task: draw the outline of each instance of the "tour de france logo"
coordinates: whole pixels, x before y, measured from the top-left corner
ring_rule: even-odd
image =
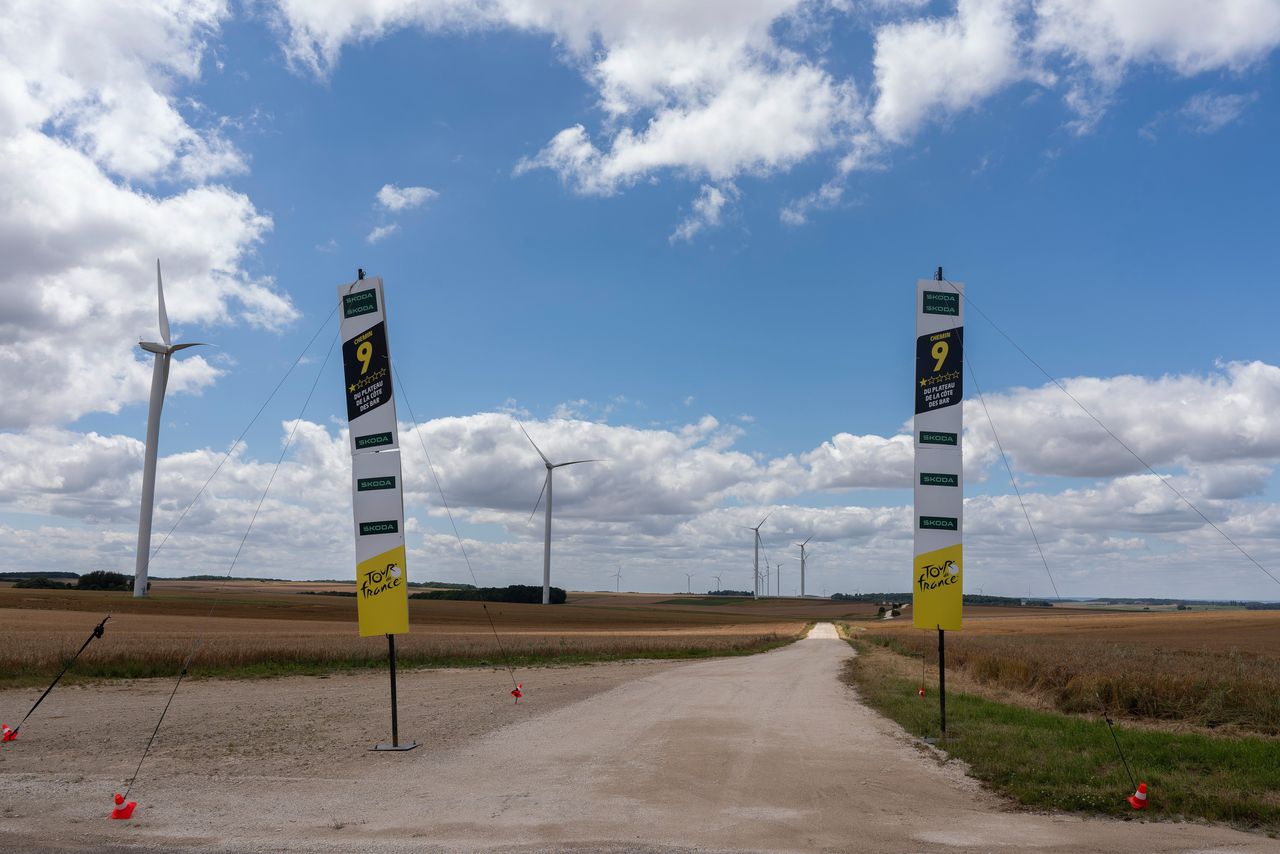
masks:
[[[361,597],[365,599],[372,598],[385,591],[399,587],[401,584],[402,570],[395,562],[387,564],[384,568],[376,568],[366,571],[361,586]]]
[[[942,564],[927,564],[922,567],[916,583],[920,591],[939,589],[959,582],[960,566],[955,560],[947,560]]]

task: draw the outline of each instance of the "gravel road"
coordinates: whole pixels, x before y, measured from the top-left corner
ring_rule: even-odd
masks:
[[[55,694],[18,742],[0,747],[0,849],[48,851],[197,850],[208,852],[592,851],[625,852],[811,851],[1280,852],[1280,842],[1207,825],[1090,819],[1013,810],[861,704],[837,676],[852,650],[821,624],[807,639],[764,655],[693,662],[540,669],[523,672],[527,699],[513,707],[499,672],[423,671],[401,674],[402,732],[429,744],[408,753],[370,753],[364,748],[385,736],[385,675],[365,674],[263,681],[207,681],[185,685],[133,793],[141,804],[132,822],[106,820],[109,795],[130,773],[170,684],[146,682],[71,689]],[[19,707],[31,692],[0,691],[0,709]]]

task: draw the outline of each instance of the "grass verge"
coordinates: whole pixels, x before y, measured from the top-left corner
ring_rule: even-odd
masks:
[[[948,670],[963,671],[983,685],[1041,695],[1060,712],[1092,715],[1104,706],[1112,716],[1155,723],[1163,722],[1243,734],[1280,735],[1280,658],[1240,648],[1185,649],[1167,642],[1125,643],[1105,638],[1038,636],[1029,632],[1010,636],[957,633],[947,639]],[[865,634],[866,639],[917,659],[921,656],[936,669],[936,639],[931,633],[872,627]]]
[[[510,646],[502,656],[488,643],[411,646],[397,643],[397,663],[400,668],[508,667],[563,666],[631,660],[680,660],[757,654],[788,645],[807,634],[807,628],[793,635],[775,633],[735,637],[664,639],[505,639]],[[265,678],[299,675],[326,675],[334,672],[387,667],[386,642],[378,638],[359,643],[347,642],[329,647],[322,643],[311,643],[291,649],[256,649],[222,641],[197,655],[190,668],[190,677]],[[95,658],[87,651],[65,676],[63,682],[83,682],[96,680],[176,677],[186,648],[173,655],[109,655]],[[45,686],[66,661],[50,657],[38,663],[27,661],[22,668],[0,670],[0,688]]]
[[[949,691],[947,697],[948,740],[945,751],[970,765],[972,775],[995,790],[1031,807],[1123,816],[1134,813],[1123,799],[1133,790],[1104,722],[1031,709]],[[1150,807],[1145,816],[1158,819],[1205,819],[1263,831],[1274,837],[1280,833],[1280,740],[1261,737],[1226,737],[1116,728],[1116,734],[1136,775],[1150,785]],[[939,724],[936,685],[926,685],[926,699],[918,698],[918,681],[903,678],[888,657],[896,653],[855,638],[859,657],[850,661],[844,678],[857,688],[864,701],[914,735],[937,736]]]

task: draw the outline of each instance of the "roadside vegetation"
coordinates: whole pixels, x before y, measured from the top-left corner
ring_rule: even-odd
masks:
[[[1124,800],[1134,789],[1097,705],[1074,714],[1056,710],[1032,693],[1006,692],[1002,701],[965,689],[978,683],[962,676],[960,691],[951,682],[953,639],[948,635],[947,741],[938,747],[969,765],[972,775],[995,790],[1031,807],[1125,816],[1135,814]],[[1116,724],[1115,733],[1136,777],[1150,786],[1150,808],[1143,816],[1160,819],[1201,819],[1224,822],[1273,835],[1280,833],[1280,738],[1244,733],[1239,726],[1230,735],[1199,731],[1174,732],[1167,727]],[[867,703],[915,736],[939,736],[936,656],[932,669],[900,632],[889,638],[855,630],[850,641],[860,652],[847,666],[845,677]],[[1116,660],[1104,658],[1093,667],[1080,667],[1081,679],[1095,678]],[[970,649],[959,666],[963,673],[982,657]],[[1039,686],[1035,677],[1023,674],[1012,680],[1021,686]],[[1044,685],[1070,684],[1070,679],[1058,674]],[[1024,661],[1028,674],[1043,664],[1030,657]],[[922,673],[928,667],[924,699],[918,697]],[[1069,707],[1077,695],[1074,687],[1067,692]],[[922,643],[933,639],[920,632]]]
[[[1148,640],[1092,637],[1081,631],[1072,636],[1021,634],[995,635],[967,631],[947,633],[947,671],[960,671],[978,683],[1036,696],[1051,708],[1069,714],[1095,715],[1105,710],[1114,717],[1189,728],[1271,736],[1280,736],[1280,657],[1243,640],[1237,645],[1223,642],[1221,635],[1214,645],[1199,644],[1191,637],[1161,640],[1154,632]],[[937,672],[936,634],[911,630],[872,631],[860,634],[868,641],[918,659]]]

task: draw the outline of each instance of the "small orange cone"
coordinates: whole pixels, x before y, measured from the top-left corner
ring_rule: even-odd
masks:
[[[113,800],[115,805],[110,815],[110,819],[130,819],[137,804],[133,801],[125,802],[123,794],[115,793]]]
[[[522,683],[518,683],[516,688],[510,692],[513,697],[515,697],[515,703],[518,704],[519,699],[523,696],[522,687]]]
[[[8,742],[16,740],[17,735],[16,731],[12,730],[7,724],[0,725],[0,734],[0,741]]]
[[[1148,791],[1146,782],[1140,782],[1135,794],[1127,798],[1128,802],[1134,810],[1145,810],[1148,806]]]

